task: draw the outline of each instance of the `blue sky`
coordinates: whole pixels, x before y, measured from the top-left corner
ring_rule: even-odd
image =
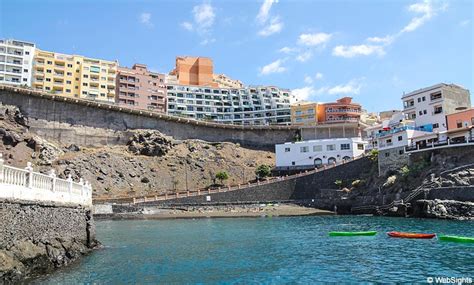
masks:
[[[474,91],[473,24],[473,1],[434,1],[330,0],[312,1],[308,0],[208,1],[98,1],[43,1],[1,0],[0,5],[0,37],[32,41],[41,49],[119,61],[121,65],[130,66],[137,62],[147,64],[151,70],[168,73],[173,67],[176,55],[207,56],[213,58],[215,73],[224,73],[247,84],[275,85],[292,89],[302,98],[313,101],[332,101],[343,96],[351,96],[371,112],[402,107],[400,98],[403,93],[441,82],[456,83]]]

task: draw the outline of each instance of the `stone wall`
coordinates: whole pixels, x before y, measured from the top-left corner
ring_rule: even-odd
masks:
[[[123,144],[130,135],[127,131],[135,129],[154,129],[177,139],[199,139],[212,142],[230,142],[239,143],[244,146],[269,149],[273,150],[275,144],[292,141],[297,133],[302,133],[303,139],[353,137],[358,134],[359,128],[357,124],[346,125],[336,124],[325,125],[302,129],[294,126],[236,126],[202,122],[167,116],[162,114],[145,111],[133,110],[122,107],[72,98],[56,96],[50,94],[8,87],[0,85],[0,103],[17,106],[27,118],[32,131],[47,139],[52,139],[67,144],[76,144],[89,146],[109,144]]]
[[[68,264],[82,255],[88,252],[97,245],[94,224],[90,209],[81,207],[67,206],[60,206],[53,204],[35,202],[0,200],[0,283],[16,282],[28,276],[34,276]]]
[[[409,164],[409,157],[404,151],[404,147],[399,147],[395,148],[389,149],[379,151],[378,159],[379,169],[379,176],[385,175],[391,171],[397,171],[402,167]]]
[[[292,200],[310,200],[314,199],[316,203],[321,202],[320,204],[323,209],[332,208],[333,204],[327,202],[335,199],[328,198],[328,192],[334,192],[334,196],[339,196],[339,192],[335,183],[336,180],[341,180],[349,182],[360,178],[361,174],[371,168],[372,162],[367,158],[362,158],[330,169],[305,176],[280,181],[275,183],[265,184],[245,189],[226,192],[214,193],[207,195],[188,197],[184,197],[165,201],[147,202],[146,205],[168,205],[191,204],[221,203],[244,202],[268,202]],[[206,201],[206,196],[211,196],[211,201]]]

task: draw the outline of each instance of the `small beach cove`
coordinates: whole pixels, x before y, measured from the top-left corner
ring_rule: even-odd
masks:
[[[423,232],[452,235],[474,236],[474,222],[422,219],[359,216],[329,216],[270,217],[212,219],[120,220],[105,220],[97,222],[97,237],[103,243],[104,247],[70,266],[36,280],[32,283],[60,284],[83,283],[120,284],[137,282],[142,284],[173,283],[290,283],[339,282],[343,280],[348,282],[426,282],[428,277],[444,276],[453,277],[473,277],[474,267],[474,248],[472,244],[460,244],[440,241],[436,239],[426,240],[394,239],[385,234],[390,231]],[[329,237],[328,231],[378,231],[376,236],[348,237]]]

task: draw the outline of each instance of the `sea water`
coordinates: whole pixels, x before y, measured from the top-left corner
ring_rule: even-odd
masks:
[[[33,281],[34,283],[65,284],[93,283],[100,284],[183,284],[236,283],[240,284],[259,283],[273,284],[290,283],[308,284],[318,282],[424,282],[437,277],[466,277],[474,279],[474,244],[464,244],[440,241],[436,239],[428,240],[401,239],[387,237],[386,231],[406,231],[469,236],[474,237],[474,222],[361,216],[308,216],[300,217],[194,219],[101,221],[96,223],[98,240],[105,246],[70,266]],[[361,231],[376,230],[378,234],[372,237],[328,237],[328,231]]]

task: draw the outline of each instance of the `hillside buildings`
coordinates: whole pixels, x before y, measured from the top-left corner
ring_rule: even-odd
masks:
[[[167,85],[168,110],[168,114],[178,116],[194,119],[209,120],[229,124],[252,125],[285,124],[290,123],[290,91],[270,86],[261,86],[247,87],[239,89],[202,87],[198,86]]]
[[[68,55],[36,49],[33,65],[33,74],[32,87],[37,90],[64,96],[109,102],[115,102],[116,92],[116,79],[118,62],[98,59],[94,59],[77,55]]]
[[[164,74],[152,72],[147,69],[146,65],[140,64],[134,64],[132,68],[122,67],[118,67],[116,102],[120,105],[136,109],[151,110],[159,112],[166,113],[167,108],[166,99],[166,93],[165,78]]]
[[[470,96],[469,91],[457,85],[441,83],[433,86],[414,91],[404,95],[402,98],[404,106],[403,112],[406,114],[407,118],[415,121],[416,126],[420,126],[431,125],[435,132],[442,132],[447,130],[446,115],[448,115],[471,107]]]
[[[205,57],[192,57],[187,56],[183,57],[176,57],[176,66],[169,74],[176,77],[176,79],[179,85],[192,85],[199,86],[218,87],[218,85],[213,79],[213,64],[212,59]]]
[[[35,53],[35,44],[27,42],[10,39],[0,40],[0,83],[18,85],[22,85],[31,86],[33,57]]]
[[[325,165],[337,163],[346,160],[352,159],[361,155],[364,153],[367,142],[359,138],[337,138],[333,139],[328,139],[312,140],[296,142],[291,142],[275,145],[276,161],[276,169],[299,169],[319,167]]]
[[[291,113],[292,115],[291,120],[292,124],[299,125],[312,125],[330,123],[359,122],[362,111],[361,105],[353,102],[351,97],[343,97],[335,102],[325,103],[300,102],[291,105]]]

